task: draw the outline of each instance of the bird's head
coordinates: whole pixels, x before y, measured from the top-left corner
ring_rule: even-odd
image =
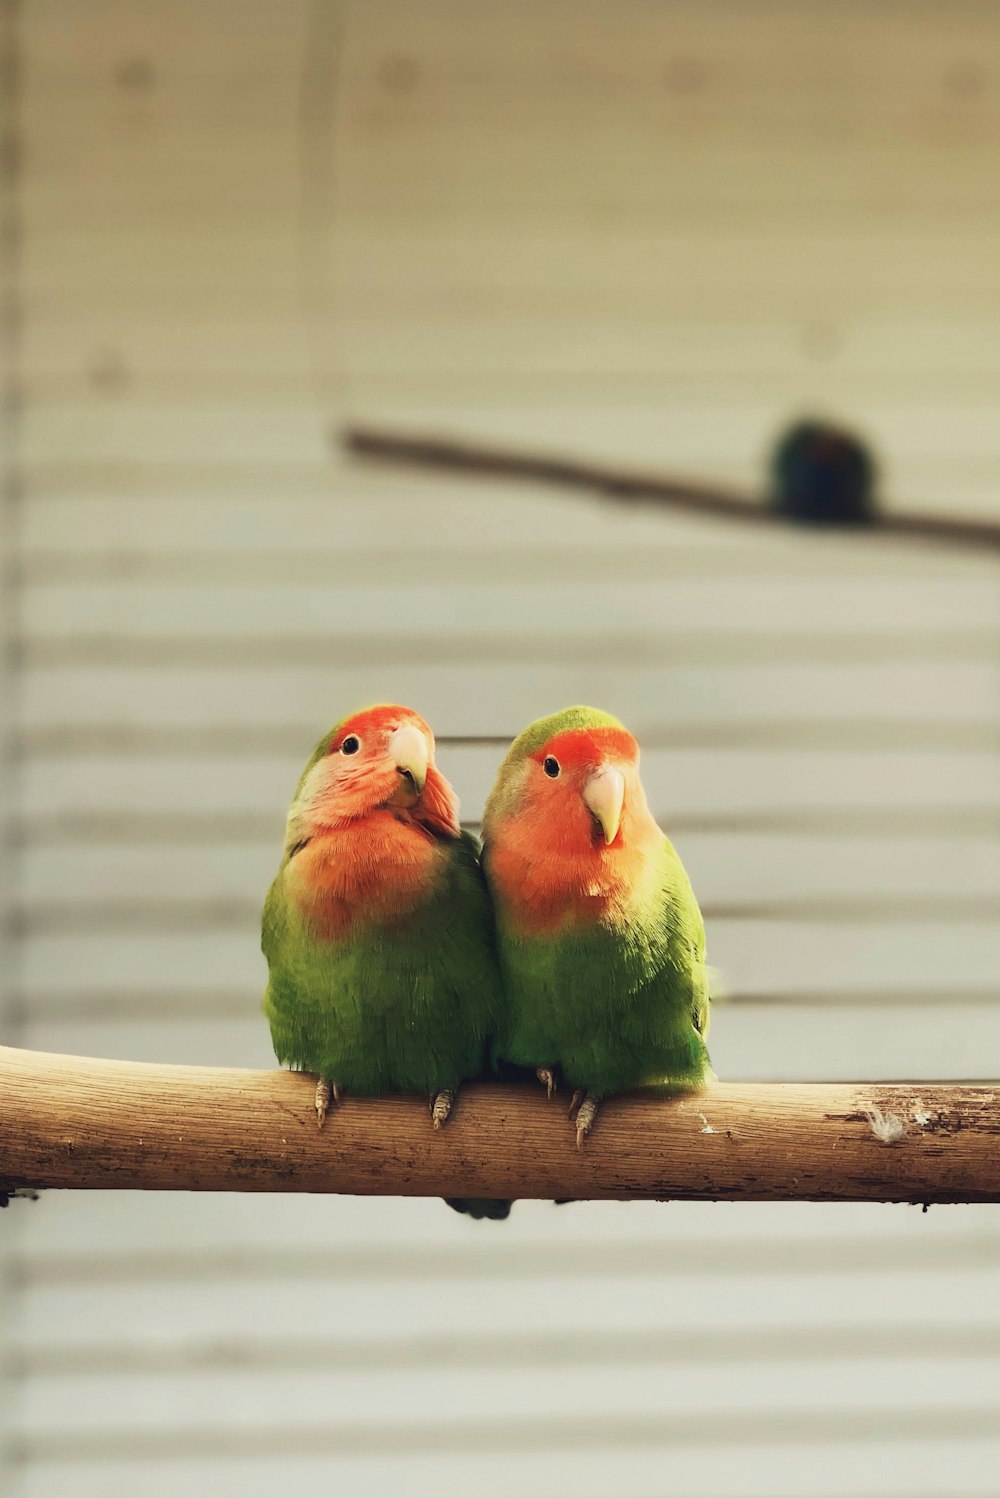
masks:
[[[427,723],[411,709],[393,705],[376,705],[345,718],[320,740],[301,778],[289,813],[286,849],[317,835],[361,820],[381,810],[390,809],[402,819],[415,822],[437,837],[456,837],[459,833],[459,802],[451,786],[436,768],[434,737]]]
[[[544,840],[550,850],[576,856],[619,849],[626,843],[632,826],[638,821],[651,821],[639,773],[639,748],[635,739],[613,716],[578,706],[536,721],[515,740],[503,764],[484,816],[484,840],[488,842],[500,826],[514,822]]]

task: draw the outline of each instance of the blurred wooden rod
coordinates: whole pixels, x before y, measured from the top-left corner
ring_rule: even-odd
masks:
[[[774,520],[774,516],[758,503],[752,493],[726,489],[689,479],[614,469],[569,458],[558,458],[464,442],[446,437],[420,437],[383,429],[352,425],[341,434],[344,447],[354,455],[393,463],[525,480],[592,490],[606,497],[628,500],[659,500],[678,508],[754,522]]]
[[[582,1151],[576,1149],[563,1094],[550,1101],[533,1085],[473,1084],[462,1090],[451,1122],[435,1133],[424,1099],[343,1100],[318,1132],[313,1109],[313,1079],[293,1073],[131,1063],[0,1048],[0,1188],[94,1188],[609,1199],[869,1200],[926,1203],[1000,1200],[1000,1087],[929,1084],[718,1084],[706,1093],[668,1100],[634,1095],[604,1102],[593,1134]]]
[[[537,482],[592,491],[604,497],[627,501],[660,503],[679,510],[743,522],[789,524],[789,520],[770,507],[763,496],[698,481],[580,461],[468,443],[446,437],[423,437],[371,427],[351,426],[341,434],[345,449],[356,456],[404,465]],[[977,549],[1000,548],[1000,523],[989,520],[895,511],[878,515],[871,524],[853,529],[907,536]]]

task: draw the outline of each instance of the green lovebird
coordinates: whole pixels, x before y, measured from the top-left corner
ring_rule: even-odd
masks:
[[[578,1148],[591,1130],[601,1097],[639,1087],[697,1090],[713,1079],[708,1053],[709,988],[703,920],[680,858],[651,815],[639,776],[639,747],[617,719],[588,707],[573,707],[535,722],[516,738],[502,764],[483,816],[483,864],[494,905],[497,946],[506,995],[506,1015],[493,1042],[496,1059],[533,1069],[552,1095],[560,1075],[572,1088]]]
[[[497,1021],[501,1000],[490,907],[474,839],[460,828],[456,794],[434,765],[434,735],[421,717],[405,707],[379,705],[346,718],[320,740],[301,777],[289,811],[282,861],[262,912],[262,948],[270,970],[264,1005],[279,1062],[318,1075],[314,1105],[321,1128],[330,1106],[344,1091],[367,1097],[401,1090],[428,1094],[435,1128],[446,1122],[460,1083],[483,1073],[488,1035]]]

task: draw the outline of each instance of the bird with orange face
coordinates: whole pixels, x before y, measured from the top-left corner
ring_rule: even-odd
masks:
[[[488,1033],[497,1021],[501,1000],[490,909],[474,839],[459,826],[457,796],[435,764],[435,742],[428,724],[409,708],[381,704],[344,719],[319,741],[299,781],[288,815],[282,861],[263,908],[262,947],[270,970],[264,1004],[279,1062],[317,1075],[315,1105],[319,1126],[343,1091],[365,1096],[408,1090],[428,1095],[435,1128],[446,1121],[460,1082],[483,1073]]]
[[[513,741],[487,803],[483,824],[483,865],[493,901],[507,1009],[494,1043],[496,1059],[534,1070],[551,1095],[560,1076],[575,1090],[571,1107],[579,1147],[593,1127],[601,1097],[643,1086],[693,1091],[713,1079],[708,1053],[709,988],[703,920],[681,859],[650,813],[640,778],[638,743],[617,719],[592,708],[574,707],[535,722]]]

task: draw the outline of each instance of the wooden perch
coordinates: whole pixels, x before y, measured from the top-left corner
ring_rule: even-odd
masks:
[[[281,1071],[250,1071],[99,1060],[0,1048],[0,1188],[103,1188],[177,1190],[335,1192],[357,1194],[657,1199],[864,1200],[928,1203],[1000,1200],[1000,1087],[929,1084],[717,1084],[705,1093],[666,1100],[644,1094],[605,1101],[591,1140],[578,1152],[561,1093],[550,1103],[539,1087],[474,1083],[462,1089],[451,1122],[435,1133],[425,1101],[418,1098],[346,1099],[333,1110],[322,1133],[315,1126],[313,1078]]]
[[[341,433],[344,447],[353,455],[395,464],[541,483],[590,491],[603,497],[622,501],[658,503],[682,511],[744,523],[789,525],[788,518],[770,506],[762,496],[690,479],[633,470],[625,470],[594,463],[469,443],[446,437],[421,437],[383,429],[354,426]],[[870,524],[849,529],[910,537],[977,549],[1000,549],[1000,523],[989,520],[896,511],[879,513]]]

